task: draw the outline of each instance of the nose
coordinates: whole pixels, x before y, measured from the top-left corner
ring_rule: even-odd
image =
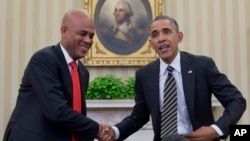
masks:
[[[159,42],[164,42],[166,39],[167,38],[163,35],[165,34],[160,33],[159,36]]]

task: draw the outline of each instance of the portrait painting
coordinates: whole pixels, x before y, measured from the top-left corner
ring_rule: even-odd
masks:
[[[148,26],[152,18],[152,12],[148,1],[136,0],[99,0],[97,4],[94,17],[97,36],[98,36],[102,44],[110,51],[116,54],[123,55],[127,55],[132,53],[140,49],[147,40],[148,36]]]
[[[157,54],[154,51],[150,46],[148,41],[149,35],[149,27],[150,23],[154,17],[158,15],[163,14],[163,4],[162,0],[83,0],[83,9],[87,11],[94,18],[95,32],[94,40],[92,46],[83,60],[83,63],[87,66],[141,66],[146,64],[157,58]]]

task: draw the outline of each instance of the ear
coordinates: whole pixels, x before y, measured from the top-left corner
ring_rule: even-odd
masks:
[[[61,26],[61,35],[64,36],[65,36],[67,29],[67,27],[65,26]]]
[[[183,39],[183,33],[181,32],[178,33],[179,43],[181,43]]]

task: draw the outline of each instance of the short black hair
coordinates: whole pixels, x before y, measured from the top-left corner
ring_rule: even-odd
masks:
[[[176,31],[179,32],[179,27],[177,21],[173,18],[169,16],[165,15],[160,15],[156,17],[152,20],[151,24],[156,21],[164,19],[168,20],[176,26]]]

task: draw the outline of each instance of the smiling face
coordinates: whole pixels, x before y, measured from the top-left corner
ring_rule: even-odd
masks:
[[[73,11],[68,12],[70,13],[66,13],[63,19],[61,29],[61,42],[63,46],[67,51],[71,57],[75,60],[85,57],[86,54],[88,50],[89,50],[93,43],[94,31],[94,24],[92,19],[86,12],[79,10],[75,10]]]
[[[178,44],[182,41],[183,37],[183,34],[177,30],[177,28],[174,24],[174,23],[167,19],[160,19],[153,22],[152,23],[150,27],[150,35],[149,42],[152,48],[156,51],[159,56],[165,63],[169,64],[173,61],[176,56],[178,52]]]

